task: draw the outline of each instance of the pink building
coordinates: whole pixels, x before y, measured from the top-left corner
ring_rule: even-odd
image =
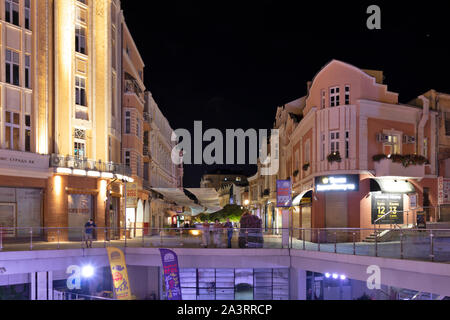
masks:
[[[423,107],[399,104],[397,93],[390,92],[383,82],[383,73],[379,71],[362,70],[344,62],[333,60],[324,67],[308,85],[307,96],[296,101],[296,109],[289,112],[291,116],[281,125],[275,125],[281,129],[281,168],[278,179],[292,179],[294,194],[294,207],[291,220],[294,227],[313,228],[373,228],[374,224],[386,227],[392,224],[405,227],[415,224],[417,212],[425,211],[428,221],[438,220],[437,210],[424,207],[437,207],[438,165],[436,142],[438,129],[437,112],[430,110],[428,98],[419,97],[423,102]],[[284,106],[277,111],[277,120],[286,111]]]

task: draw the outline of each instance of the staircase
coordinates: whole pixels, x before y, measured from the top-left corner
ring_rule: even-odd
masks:
[[[369,243],[382,242],[388,241],[390,240],[389,233],[393,230],[385,230],[383,231],[378,231],[373,233],[363,240],[363,242]]]

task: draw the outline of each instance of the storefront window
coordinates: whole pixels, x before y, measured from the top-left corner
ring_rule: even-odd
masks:
[[[84,194],[70,194],[68,197],[68,204],[69,226],[69,240],[73,241],[77,241],[83,238],[84,226],[89,219],[93,218],[92,205],[92,196]]]

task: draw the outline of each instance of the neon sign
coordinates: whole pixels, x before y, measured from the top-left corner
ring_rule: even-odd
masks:
[[[344,175],[346,176],[340,175],[342,176],[330,176],[316,177],[315,182],[316,192],[339,191],[359,191],[359,175]]]

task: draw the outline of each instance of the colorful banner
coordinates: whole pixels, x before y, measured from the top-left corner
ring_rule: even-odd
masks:
[[[182,300],[180,280],[179,273],[179,269],[177,255],[173,251],[166,249],[158,249],[160,250],[163,267],[166,287],[167,300]]]
[[[277,207],[282,208],[287,208],[292,207],[292,185],[290,180],[277,180]]]
[[[114,286],[115,294],[118,300],[132,300],[131,292],[129,282],[124,253],[120,249],[109,247],[107,249],[111,270]]]

